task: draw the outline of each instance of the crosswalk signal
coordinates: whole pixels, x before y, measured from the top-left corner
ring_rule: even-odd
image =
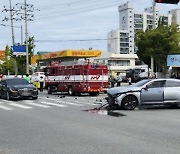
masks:
[[[160,3],[173,4],[178,4],[180,0],[155,0],[156,3]]]

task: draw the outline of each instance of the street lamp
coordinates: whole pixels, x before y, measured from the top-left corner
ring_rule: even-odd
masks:
[[[22,25],[20,26],[14,26],[12,27],[14,28],[20,28],[21,30],[21,45],[23,45],[23,29]],[[0,24],[2,26],[7,27],[11,27],[13,26],[9,26],[11,25]]]

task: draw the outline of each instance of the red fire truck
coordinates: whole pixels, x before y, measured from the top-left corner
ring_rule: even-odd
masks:
[[[106,65],[98,64],[94,64],[89,62],[78,64],[72,64],[70,63],[67,65],[60,63],[55,62],[45,69],[46,80],[45,81],[45,86],[47,89],[49,95],[53,92],[68,92],[69,95],[71,95],[83,93],[88,93],[92,96],[98,95],[100,91],[101,92],[105,91],[108,87],[108,72],[107,67]]]

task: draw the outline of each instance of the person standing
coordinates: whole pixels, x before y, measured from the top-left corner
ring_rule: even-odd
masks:
[[[128,77],[128,82],[130,86],[132,83],[132,78],[130,77]]]
[[[176,78],[176,75],[173,71],[171,74],[171,78]]]
[[[39,79],[40,85],[40,92],[43,92],[44,82],[44,77],[42,76],[40,76],[40,81]]]
[[[176,79],[180,79],[180,72],[179,72],[176,78]]]
[[[30,80],[31,80],[29,76],[29,74],[26,74],[26,75],[24,79],[28,81],[30,84]]]
[[[122,78],[120,74],[121,73],[117,73],[116,77],[117,87],[121,86]]]
[[[114,87],[115,81],[115,80],[114,76],[111,76],[110,79],[111,87]]]

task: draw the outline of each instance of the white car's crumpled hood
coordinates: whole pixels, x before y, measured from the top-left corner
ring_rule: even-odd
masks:
[[[138,91],[142,89],[139,87],[128,86],[124,86],[122,87],[117,87],[111,88],[107,90],[107,93],[113,96],[114,95],[119,94],[117,93],[121,94],[119,93],[131,92]]]

